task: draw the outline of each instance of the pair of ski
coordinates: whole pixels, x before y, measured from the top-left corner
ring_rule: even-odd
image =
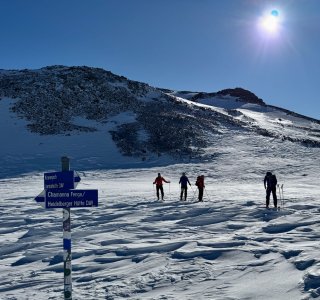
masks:
[[[201,201],[192,199],[190,200],[181,200],[180,198],[179,202],[194,203],[204,202],[204,200]]]
[[[203,200],[201,201],[197,201],[199,200],[195,201],[181,200],[179,200],[179,202],[192,203],[204,202]],[[162,199],[157,199],[157,202],[165,202],[165,200],[164,199],[160,200]]]

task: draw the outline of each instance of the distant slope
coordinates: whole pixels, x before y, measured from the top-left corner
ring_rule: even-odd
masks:
[[[210,107],[214,110],[218,110],[236,120],[241,121],[244,127],[261,135],[300,143],[306,146],[320,147],[320,121],[282,108],[266,104],[259,98],[249,91],[239,88],[228,89],[214,93],[210,93],[178,92],[170,91],[169,94],[185,98],[195,102],[198,104],[202,104]]]

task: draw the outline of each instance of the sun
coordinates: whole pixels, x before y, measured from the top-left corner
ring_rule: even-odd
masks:
[[[278,32],[280,28],[281,22],[280,14],[278,10],[275,9],[270,12],[262,16],[259,21],[259,24],[261,28],[262,29],[266,32],[270,34],[274,34]]]

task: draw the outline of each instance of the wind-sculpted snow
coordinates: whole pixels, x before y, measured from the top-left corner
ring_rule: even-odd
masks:
[[[165,185],[165,202],[155,201],[155,193],[152,183],[159,169],[139,169],[81,172],[82,179],[77,188],[99,188],[99,208],[71,209],[74,298],[79,299],[261,299],[279,299],[281,300],[319,298],[320,283],[318,271],[320,260],[318,248],[320,227],[317,189],[318,154],[313,148],[307,149],[301,146],[294,151],[304,151],[306,156],[299,172],[291,172],[291,166],[296,160],[296,154],[287,151],[278,164],[278,180],[285,183],[286,205],[278,211],[264,208],[263,172],[272,161],[272,154],[261,157],[259,164],[249,166],[239,144],[237,150],[239,160],[233,160],[233,168],[226,163],[233,155],[233,149],[226,147],[230,141],[224,140],[224,147],[226,152],[220,162],[169,166],[161,169],[162,173],[171,183]],[[63,285],[62,228],[62,209],[46,210],[38,206],[33,199],[43,187],[43,174],[36,173],[19,178],[8,178],[0,181],[0,236],[2,243],[0,254],[0,291],[0,299],[61,299]],[[186,171],[192,183],[199,172],[205,174],[206,190],[203,203],[197,203],[195,186],[190,186],[188,202],[179,201],[179,189],[178,182],[181,170]],[[250,159],[259,157],[258,153],[252,152]],[[287,146],[279,143],[278,148]]]

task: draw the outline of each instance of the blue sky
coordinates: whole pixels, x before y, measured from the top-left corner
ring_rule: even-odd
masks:
[[[319,89],[320,85],[320,0],[314,0],[135,0],[27,0],[0,0],[0,69],[8,69],[39,68],[50,65],[84,65],[103,68],[134,80],[142,81],[154,86],[179,90],[203,91],[212,92],[227,88],[242,87],[251,91],[268,103],[285,108],[319,119],[320,115]],[[270,15],[273,10],[277,10],[278,29],[274,33],[264,29],[259,25],[263,15]]]

